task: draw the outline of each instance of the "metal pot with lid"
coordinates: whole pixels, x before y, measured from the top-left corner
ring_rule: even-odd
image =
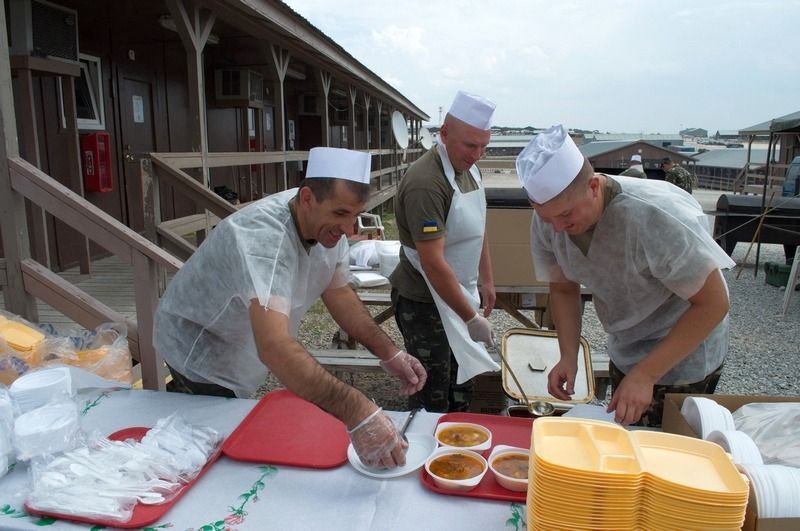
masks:
[[[589,344],[582,336],[579,342],[578,363],[573,400],[566,402],[560,401],[547,392],[547,379],[550,371],[560,359],[560,350],[558,344],[558,336],[556,331],[521,328],[512,328],[504,334],[500,348],[501,358],[503,362],[501,370],[503,388],[506,395],[518,403],[507,406],[508,416],[517,416],[538,417],[561,414],[577,404],[591,402],[594,396],[594,381]]]

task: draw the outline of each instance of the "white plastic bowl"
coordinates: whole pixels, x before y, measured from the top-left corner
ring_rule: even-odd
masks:
[[[494,465],[494,461],[501,456],[511,454],[523,454],[530,460],[530,452],[528,449],[503,445],[497,445],[492,451],[488,459],[489,468],[493,473],[498,484],[507,489],[512,491],[521,492],[527,491],[529,482],[527,478],[525,479],[516,478],[503,474],[496,469]]]
[[[479,424],[466,422],[443,422],[437,425],[435,433],[435,437],[439,445],[443,447],[448,447],[452,448],[465,449],[476,451],[481,451],[488,450],[492,445],[492,434],[489,429]],[[445,430],[451,428],[457,428],[460,427],[470,428],[484,433],[488,438],[483,443],[460,446],[443,442],[440,438],[440,434]]]
[[[485,458],[477,452],[457,448],[447,447],[438,447],[425,462],[425,469],[432,479],[435,485],[443,489],[461,491],[469,491],[475,488],[482,480],[488,469],[488,464]],[[433,461],[440,457],[455,454],[463,454],[480,462],[482,466],[482,471],[476,476],[466,479],[450,479],[441,477],[431,472],[430,466]]]

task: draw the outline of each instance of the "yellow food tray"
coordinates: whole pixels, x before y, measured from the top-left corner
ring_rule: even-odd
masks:
[[[3,318],[0,321],[0,336],[14,349],[20,351],[28,351],[33,349],[38,343],[44,339],[45,335],[35,329],[21,323]]]

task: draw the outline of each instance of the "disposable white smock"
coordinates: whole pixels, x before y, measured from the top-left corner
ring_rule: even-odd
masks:
[[[565,232],[556,233],[551,225],[534,216],[531,228],[531,242],[534,267],[540,280],[555,282],[567,280],[583,284],[592,292],[595,309],[608,335],[609,358],[626,374],[666,335],[689,306],[688,299],[700,290],[711,271],[733,267],[734,263],[710,236],[707,218],[699,204],[690,194],[666,182],[614,176],[622,191],[607,205],[595,227],[588,252],[585,256]],[[661,378],[659,385],[699,382],[722,363],[727,352],[728,321],[727,316],[698,348]]]
[[[155,346],[168,364],[190,380],[221,385],[234,391],[238,397],[249,397],[265,380],[268,370],[258,357],[249,316],[250,301],[257,298],[261,305],[289,316],[290,336],[296,337],[301,320],[310,307],[326,289],[346,285],[348,269],[348,244],[344,235],[334,249],[315,244],[306,252],[287,204],[298,193],[296,188],[257,201],[223,220],[171,281],[159,305],[155,320]]]

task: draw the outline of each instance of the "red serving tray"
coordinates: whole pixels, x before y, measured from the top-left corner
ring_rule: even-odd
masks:
[[[321,469],[338,467],[347,462],[348,435],[344,424],[315,405],[286,390],[276,390],[264,396],[224,443],[222,452],[232,459],[251,462]]]
[[[221,455],[221,449],[218,449],[209,459],[207,463],[193,479],[179,488],[171,499],[163,503],[155,505],[148,505],[137,503],[134,507],[131,519],[126,522],[122,522],[91,518],[36,510],[25,504],[25,510],[30,514],[90,524],[127,529],[144,527],[157,521],[165,515],[180,499],[204,474]],[[122,441],[132,439],[139,441],[150,428],[144,427],[131,427],[120,430],[109,435],[108,439]]]
[[[507,445],[530,449],[533,419],[527,418],[488,415],[471,413],[449,413],[441,416],[436,424],[443,422],[467,422],[479,424],[489,429],[492,434],[492,448],[480,453],[487,459],[495,445]],[[527,493],[508,490],[497,483],[491,471],[487,471],[480,483],[473,489],[469,491],[459,491],[444,489],[437,486],[426,470],[422,467],[420,479],[423,485],[430,490],[442,494],[505,501],[527,503]]]

